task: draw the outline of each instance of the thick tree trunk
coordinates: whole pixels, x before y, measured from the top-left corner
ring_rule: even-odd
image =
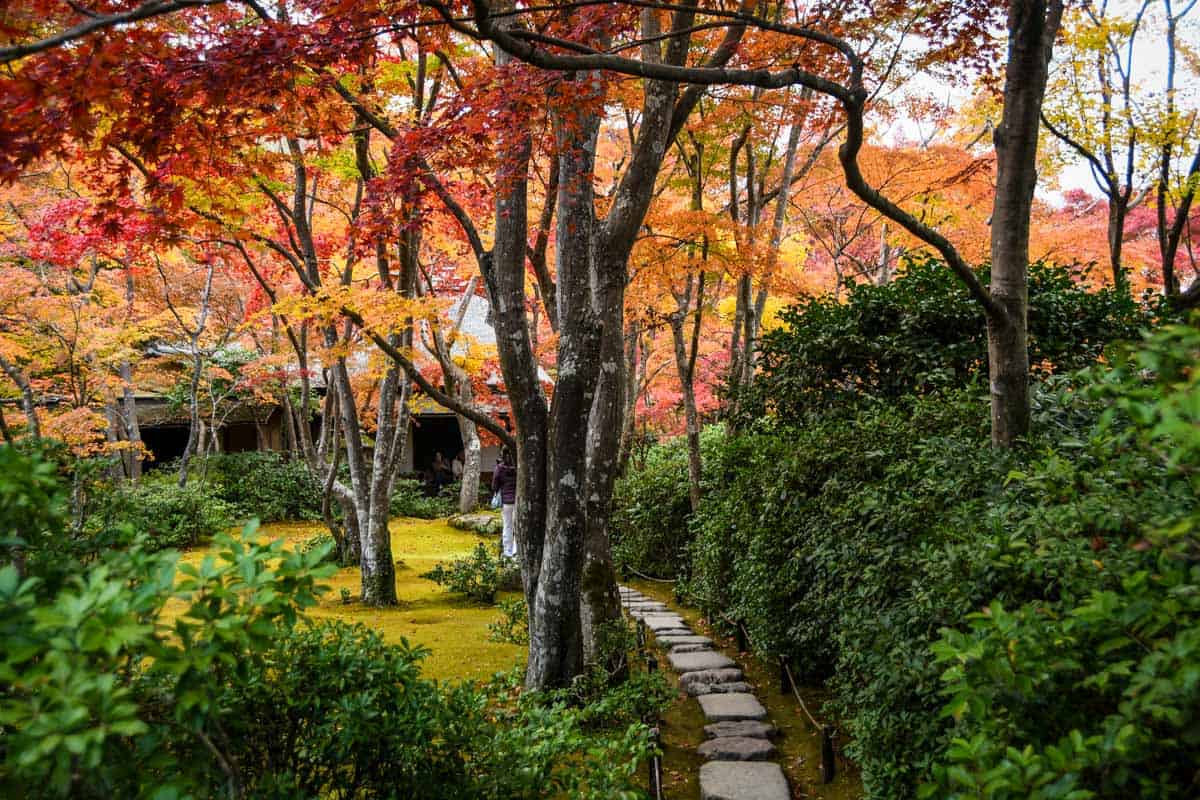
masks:
[[[530,630],[530,650],[525,685],[541,689],[566,686],[581,670],[583,662],[583,637],[580,603],[587,525],[587,501],[589,425],[580,423],[590,418],[601,351],[601,330],[592,303],[594,204],[592,181],[599,117],[594,113],[574,110],[555,122],[559,153],[560,181],[557,202],[556,261],[559,332],[557,380],[550,411],[549,430],[546,538]],[[576,80],[591,80],[585,74]]]
[[[1029,363],[1027,340],[1028,287],[1027,282],[1030,215],[1037,180],[1036,159],[1041,109],[1047,78],[1048,64],[1062,11],[1060,0],[1014,0],[1009,9],[1009,49],[1005,80],[1003,116],[994,136],[997,158],[996,188],[991,241],[992,273],[990,293],[1000,312],[988,314],[989,362],[993,445],[1009,447],[1029,430],[1030,414],[1028,393]]]

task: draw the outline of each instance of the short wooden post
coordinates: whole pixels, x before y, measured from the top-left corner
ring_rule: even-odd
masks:
[[[647,671],[652,673],[658,671],[658,662],[654,655],[647,655],[646,659]]]
[[[735,622],[736,632],[737,648],[739,652],[749,652],[749,644],[745,629],[741,621]]]
[[[661,739],[659,727],[652,727],[651,732],[651,741],[655,752],[649,760],[648,767],[648,785],[650,796],[656,800],[662,799],[662,766],[659,752],[661,748]]]
[[[831,783],[836,776],[836,768],[834,748],[834,732],[832,726],[824,725],[822,729],[821,758],[821,771],[822,783],[827,784]]]
[[[638,653],[640,654],[644,653],[646,644],[646,627],[644,619],[638,618],[636,624],[636,637]]]
[[[790,670],[790,658],[786,655],[779,655],[779,677],[780,693],[785,695],[793,691],[794,687]]]

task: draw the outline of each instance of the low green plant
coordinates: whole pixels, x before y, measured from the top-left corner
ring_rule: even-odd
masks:
[[[520,645],[527,645],[529,641],[528,616],[528,606],[523,597],[511,600],[501,600],[498,604],[498,609],[501,613],[501,617],[496,621],[488,625],[490,642],[505,643]]]
[[[419,577],[431,580],[438,584],[475,602],[485,605],[493,605],[500,585],[505,566],[502,560],[492,553],[492,548],[480,542],[469,556],[449,562],[442,562]]]
[[[191,468],[191,480],[202,484],[215,496],[231,505],[240,518],[256,518],[264,522],[291,520],[317,521],[321,519],[322,488],[312,476],[305,462],[299,458],[286,459],[283,454],[269,450],[210,455],[206,458],[195,460]]]
[[[331,534],[327,532],[323,532],[307,538],[300,544],[300,550],[305,553],[320,549],[326,553],[326,561],[333,563],[337,563],[337,552],[336,543]]]
[[[88,529],[96,535],[115,529],[132,530],[145,537],[147,548],[156,549],[191,547],[209,539],[232,526],[238,514],[233,506],[194,483],[182,488],[171,482],[149,479],[137,484],[121,484],[100,497],[96,511],[88,520]]]
[[[459,483],[444,486],[438,494],[431,496],[426,493],[426,487],[420,480],[409,478],[401,478],[395,482],[390,500],[389,509],[392,517],[411,517],[425,519],[436,519],[450,516],[458,512]]]

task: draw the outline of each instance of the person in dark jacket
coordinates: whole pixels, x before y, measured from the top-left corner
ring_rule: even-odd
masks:
[[[513,462],[511,453],[506,446],[502,451],[492,477],[492,490],[500,494],[503,527],[502,532],[502,556],[511,558],[517,556],[517,547],[515,533],[515,507],[517,476],[517,470]]]

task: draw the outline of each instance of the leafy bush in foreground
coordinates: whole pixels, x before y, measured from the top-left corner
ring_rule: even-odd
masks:
[[[196,565],[181,565],[171,552],[149,553],[142,538],[129,547],[99,553],[85,571],[80,564],[56,585],[36,573],[42,537],[23,537],[28,573],[23,577],[12,564],[0,568],[0,794],[7,797],[418,798],[633,798],[638,764],[650,751],[649,729],[628,712],[650,702],[652,687],[636,684],[579,709],[556,697],[517,697],[512,679],[483,687],[442,685],[420,677],[421,648],[386,644],[371,630],[339,624],[308,625],[302,615],[323,589],[318,582],[335,569],[322,563],[328,547],[288,552],[282,545],[221,534],[212,554]],[[27,474],[0,479],[0,520],[8,532],[28,522],[27,501],[58,493],[43,480],[37,459],[10,459]],[[50,530],[62,527],[66,504],[54,504],[35,524]],[[23,496],[20,486],[42,487]],[[0,464],[11,461],[0,447]]]

